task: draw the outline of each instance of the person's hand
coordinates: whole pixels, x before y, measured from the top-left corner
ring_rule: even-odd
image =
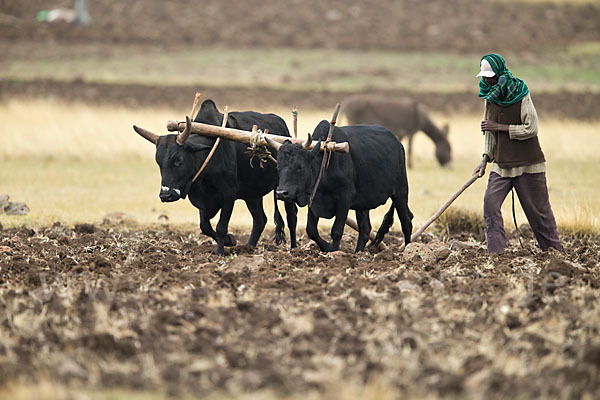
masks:
[[[481,162],[480,163],[474,170],[473,173],[473,175],[478,175],[478,177],[482,177],[485,173],[486,168],[488,160],[488,156],[486,155],[484,155]]]
[[[485,120],[481,122],[481,130],[484,131],[508,131],[509,129],[508,125],[502,124],[489,120]]]

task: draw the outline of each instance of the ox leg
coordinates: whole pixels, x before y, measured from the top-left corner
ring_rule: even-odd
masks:
[[[212,238],[213,240],[217,241],[216,233],[212,227],[210,220],[215,215],[209,216],[204,209],[199,211],[200,219],[200,228],[202,233]],[[224,246],[234,246],[236,243],[234,236],[228,234],[225,239]]]
[[[264,211],[263,206],[262,197],[257,198],[245,200],[247,207],[252,215],[253,221],[251,234],[247,244],[255,247],[263,231],[267,221],[267,217]]]
[[[309,238],[316,242],[319,247],[321,251],[327,252],[332,250],[333,252],[332,245],[328,243],[319,236],[318,229],[318,224],[319,218],[309,208],[307,222],[306,231]]]
[[[375,238],[374,245],[381,243],[384,237],[389,231],[393,223],[395,207],[393,202],[388,211],[383,218],[382,223],[377,233]]]
[[[338,251],[339,247],[343,233],[349,210],[348,208],[344,208],[338,207],[337,214],[336,212],[335,220],[332,226],[331,232],[331,236],[333,241],[332,246],[332,251]],[[360,224],[359,229],[360,231]]]
[[[204,210],[199,210],[200,224],[200,228],[203,234],[204,234],[210,237],[214,240],[216,240],[216,234],[210,222],[210,216],[208,216],[206,211]]]
[[[400,220],[405,241],[405,245],[411,242],[412,227],[412,221],[413,215],[408,206],[408,192],[407,194],[393,198],[393,202],[397,212]]]
[[[369,214],[369,210],[365,210],[363,211],[356,211],[356,216],[359,232],[355,252],[363,251],[368,240],[371,229],[371,226]]]
[[[275,232],[275,241],[277,245],[282,244],[280,243],[285,243],[285,229],[284,231],[285,225],[283,219],[279,211],[278,207],[276,191],[274,189],[273,193],[274,197],[274,210]]]
[[[296,205],[293,201],[286,201],[284,202],[286,213],[286,217],[290,234],[290,240],[292,249],[297,247],[296,235],[297,219],[297,213],[298,209]]]
[[[228,226],[232,213],[234,204],[234,200],[230,200],[232,201],[227,201],[221,209],[219,220],[217,224],[216,231],[216,236],[217,244],[216,255],[224,255],[224,247],[227,239],[232,237],[228,233]]]

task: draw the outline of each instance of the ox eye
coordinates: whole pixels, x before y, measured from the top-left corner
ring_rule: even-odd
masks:
[[[179,157],[175,158],[173,162],[175,166],[179,166],[182,165],[183,161],[183,157],[181,156],[177,156]]]

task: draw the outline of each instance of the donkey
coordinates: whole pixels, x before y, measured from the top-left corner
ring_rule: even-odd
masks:
[[[412,141],[414,134],[421,130],[432,139],[436,147],[435,155],[441,166],[448,166],[451,159],[451,147],[447,137],[449,128],[446,124],[441,130],[436,126],[422,106],[413,100],[406,98],[393,98],[371,95],[355,95],[347,98],[342,102],[342,112],[350,125],[361,124],[376,124],[381,125],[392,131],[399,141],[408,136],[407,157],[407,166],[412,169]]]

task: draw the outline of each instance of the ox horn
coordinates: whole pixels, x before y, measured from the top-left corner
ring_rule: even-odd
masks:
[[[302,143],[302,147],[305,149],[310,149],[310,148],[312,141],[312,137],[310,133],[308,133],[308,136],[306,140]]]
[[[156,145],[158,140],[159,136],[149,131],[135,125],[133,125],[133,129],[142,137]]]
[[[191,126],[191,120],[189,116],[186,116],[186,126],[183,132],[180,133],[177,137],[176,141],[178,145],[182,146],[188,138],[190,135],[192,127]]]
[[[278,151],[282,145],[282,144],[275,141],[271,139],[267,136],[264,136],[265,139],[268,145]]]

